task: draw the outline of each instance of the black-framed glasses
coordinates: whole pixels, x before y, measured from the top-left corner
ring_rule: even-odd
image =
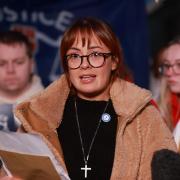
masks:
[[[82,56],[78,54],[70,54],[65,56],[67,57],[65,57],[67,61],[68,67],[72,69],[76,69],[80,67],[83,62],[83,59],[86,58],[88,62],[92,67],[97,68],[102,67],[104,65],[106,58],[109,58],[107,57],[112,56],[112,53],[110,52],[106,53],[94,52],[88,55],[82,55]]]
[[[172,67],[173,72],[177,74],[180,74],[180,61],[177,62],[173,64],[165,63],[161,64],[159,68],[159,72],[163,75],[167,75],[167,74]]]

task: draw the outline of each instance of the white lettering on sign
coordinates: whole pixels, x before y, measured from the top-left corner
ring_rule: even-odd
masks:
[[[24,9],[22,11],[18,11],[8,8],[10,7],[5,6],[1,8],[0,9],[0,21],[6,21],[10,23],[14,23],[18,21],[18,23],[22,23],[26,22],[31,23],[39,23],[45,26],[51,26],[60,31],[64,32],[71,22],[71,21],[74,16],[71,12],[63,10],[61,12],[57,13],[56,17],[49,17],[47,16],[49,15],[44,12],[38,11],[28,12],[28,11]]]

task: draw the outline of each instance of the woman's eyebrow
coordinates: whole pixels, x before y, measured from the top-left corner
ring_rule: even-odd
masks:
[[[72,47],[68,49],[71,50],[75,50],[80,51],[80,49],[76,47]]]
[[[102,47],[100,46],[89,46],[88,49],[102,49]]]

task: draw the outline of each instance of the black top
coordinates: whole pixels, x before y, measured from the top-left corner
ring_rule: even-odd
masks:
[[[87,166],[92,169],[87,171],[87,178],[85,178],[85,171],[80,169],[85,166],[84,161],[83,154],[79,136],[74,103],[75,97],[69,97],[66,103],[63,118],[61,123],[57,130],[60,141],[62,146],[65,162],[69,175],[72,180],[79,180],[83,179],[94,180],[109,180],[111,175],[113,165],[114,157],[115,145],[117,122],[117,117],[110,99],[109,103],[105,112],[111,116],[111,120],[108,122],[103,122],[102,120],[96,136],[90,153],[88,162]],[[88,101],[83,99],[77,98],[77,108],[78,116],[84,149],[85,149],[85,155],[87,155],[89,148],[91,142],[100,119],[107,103],[106,101]]]

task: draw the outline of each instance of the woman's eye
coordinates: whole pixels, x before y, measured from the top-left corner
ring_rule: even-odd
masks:
[[[78,59],[80,56],[77,54],[69,54],[71,55],[67,55],[67,59]]]
[[[77,58],[75,57],[79,57],[79,55],[77,54],[73,54],[70,56]]]
[[[166,68],[170,68],[172,66],[169,64],[164,64],[163,66]]]
[[[80,56],[77,54],[73,54],[71,57],[71,59],[78,60]]]
[[[99,57],[103,55],[102,54],[98,52],[95,52],[91,54],[95,57]]]

